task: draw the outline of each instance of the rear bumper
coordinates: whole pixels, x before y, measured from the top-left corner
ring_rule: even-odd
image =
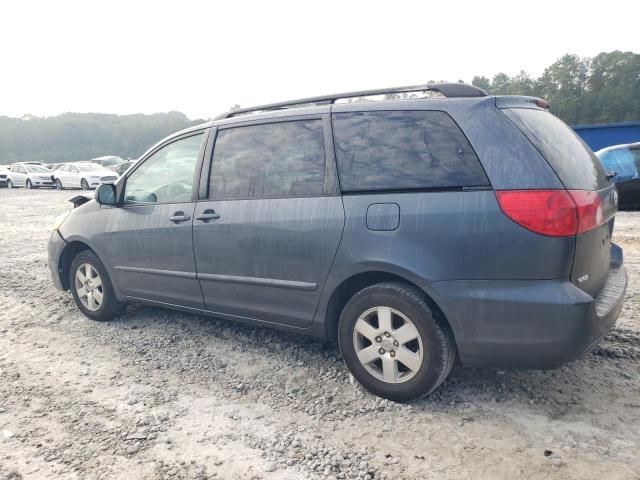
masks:
[[[605,284],[595,299],[566,280],[454,281],[431,284],[435,300],[439,303],[453,330],[461,361],[464,365],[512,368],[556,368],[578,357],[595,346],[614,325],[622,306],[627,283],[627,275],[622,260],[622,250],[612,243],[610,270]]]

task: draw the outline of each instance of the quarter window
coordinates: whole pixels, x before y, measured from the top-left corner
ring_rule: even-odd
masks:
[[[125,203],[173,203],[188,202],[192,200],[194,173],[204,134],[199,134],[178,140],[163,147],[145,160],[126,180],[125,193]]]
[[[229,128],[218,132],[214,151],[212,171],[209,190],[210,198],[219,199],[236,199],[269,198],[297,196],[316,196],[322,194],[324,185],[325,153],[322,120],[299,120],[294,121]]]
[[[358,191],[439,188],[488,185],[488,180],[473,149],[460,129],[447,113],[437,111],[378,111],[374,112],[354,112],[333,114],[333,125],[340,183],[342,191]]]

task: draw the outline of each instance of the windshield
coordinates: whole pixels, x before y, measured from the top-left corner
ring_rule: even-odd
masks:
[[[93,171],[102,170],[101,166],[96,164],[76,164],[76,166],[80,171],[87,172]]]
[[[50,171],[44,167],[31,165],[25,165],[26,170],[31,173],[50,173]]]
[[[628,147],[612,150],[602,154],[601,159],[605,167],[610,171],[617,173],[613,181],[620,182],[632,180],[640,178],[640,146]]]
[[[114,156],[115,157],[111,157],[97,160],[95,161],[98,162],[102,165],[107,166],[111,166],[118,165],[124,162],[122,158]]]

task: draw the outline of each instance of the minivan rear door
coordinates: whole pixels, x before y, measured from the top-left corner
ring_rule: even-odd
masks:
[[[338,248],[344,225],[344,209],[337,188],[331,142],[327,135],[329,117],[306,116],[218,127],[205,197],[196,204],[194,224],[194,246],[198,275],[207,309],[218,314],[303,328],[311,323],[318,304],[321,292]]]
[[[610,245],[614,219],[617,208],[617,193],[614,185],[607,177],[604,167],[597,157],[572,129],[559,119],[547,111],[535,108],[504,108],[503,111],[527,137],[547,161],[567,190],[598,192],[600,224],[595,228],[577,235],[575,256],[571,277],[571,282],[594,297],[604,285],[610,268]]]

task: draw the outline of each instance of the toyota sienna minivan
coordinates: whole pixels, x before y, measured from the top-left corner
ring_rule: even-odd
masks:
[[[489,96],[478,88],[461,84],[433,84],[317,97],[231,111],[205,124],[176,133],[155,145],[113,185],[100,185],[94,199],[75,197],[75,208],[57,220],[49,245],[49,262],[56,287],[71,291],[79,309],[92,320],[111,320],[131,301],[336,339],[349,370],[369,391],[392,400],[405,401],[430,393],[445,380],[457,358],[462,365],[523,368],[557,368],[592,348],[612,327],[621,309],[627,281],[621,250],[611,239],[618,195],[601,163],[569,127],[550,113],[544,100],[519,96]]]

